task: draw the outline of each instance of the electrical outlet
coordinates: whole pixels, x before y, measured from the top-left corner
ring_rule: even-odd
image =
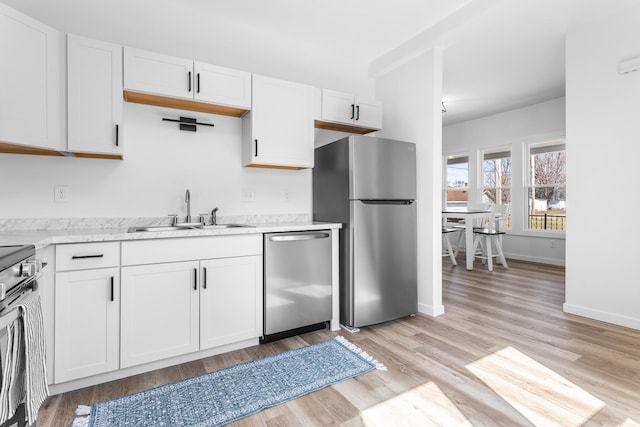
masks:
[[[290,201],[291,197],[291,193],[290,190],[285,189],[283,192],[283,195],[284,201]]]
[[[556,242],[555,240],[551,240],[551,248],[556,248]]]
[[[55,185],[54,188],[54,202],[57,203],[65,203],[69,202],[70,196],[69,191],[69,187],[66,185]]]
[[[242,202],[255,202],[255,190],[251,188],[247,188],[242,190]]]

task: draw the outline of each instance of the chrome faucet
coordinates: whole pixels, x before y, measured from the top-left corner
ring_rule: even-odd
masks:
[[[211,211],[212,221],[212,225],[217,225],[217,211],[219,210],[218,206]]]
[[[186,207],[186,216],[185,221],[186,223],[190,223],[191,221],[191,215],[190,196],[190,192],[188,188],[186,191],[185,197]]]

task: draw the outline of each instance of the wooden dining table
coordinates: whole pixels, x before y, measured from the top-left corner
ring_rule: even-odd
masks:
[[[465,231],[465,242],[466,264],[466,270],[473,270],[474,253],[473,236],[473,224],[475,219],[491,218],[491,210],[487,209],[476,209],[465,207],[449,207],[442,211],[442,215],[443,219],[447,219],[451,218],[456,219],[464,219]]]

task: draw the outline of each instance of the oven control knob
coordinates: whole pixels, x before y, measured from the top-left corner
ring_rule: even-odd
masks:
[[[21,264],[21,276],[24,277],[29,277],[34,276],[37,272],[37,264],[31,261],[26,261]]]
[[[22,265],[20,264],[16,264],[12,269],[13,276],[16,277],[21,277],[22,275]]]

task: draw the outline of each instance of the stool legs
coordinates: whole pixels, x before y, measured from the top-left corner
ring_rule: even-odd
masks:
[[[443,234],[443,243],[445,247],[445,249],[443,255],[447,255],[448,254],[450,258],[453,265],[457,265],[457,262],[455,256],[456,255],[452,247],[448,234]]]
[[[481,256],[484,265],[486,259],[487,266],[489,271],[493,271],[493,257],[497,257],[497,259],[504,268],[508,268],[508,267],[502,248],[500,236],[492,235],[485,235],[483,240],[483,235],[477,235],[474,240],[474,254],[478,253],[479,247],[481,251]],[[493,250],[495,247],[496,255],[493,254]]]

